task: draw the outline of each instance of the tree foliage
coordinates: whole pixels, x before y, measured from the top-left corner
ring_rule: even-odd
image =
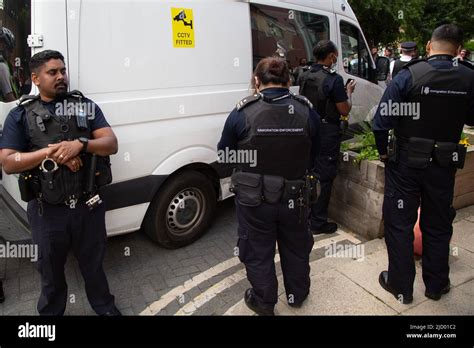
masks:
[[[355,13],[363,29],[369,44],[386,46],[398,42],[407,40],[417,42],[420,48],[424,49],[425,44],[430,38],[432,32],[437,26],[448,23],[456,24],[464,29],[466,37],[466,45],[474,36],[474,0],[468,0],[356,0],[348,0]]]

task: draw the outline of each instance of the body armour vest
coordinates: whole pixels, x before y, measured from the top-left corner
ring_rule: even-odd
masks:
[[[406,65],[411,73],[413,81],[412,86],[408,92],[408,98],[406,106],[412,108],[412,113],[399,118],[395,131],[396,135],[404,138],[417,137],[434,140],[440,142],[447,142],[458,143],[464,125],[467,121],[469,109],[474,93],[474,72],[461,64],[448,69],[437,69],[433,67],[426,61],[417,61]]]
[[[62,141],[69,141],[77,139],[81,137],[91,138],[91,132],[88,123],[88,118],[93,115],[87,115],[85,105],[82,100],[83,96],[80,92],[75,91],[68,94],[64,100],[58,101],[55,107],[55,113],[48,110],[38,96],[20,101],[20,105],[24,104],[26,115],[30,139],[29,148],[30,152],[46,147],[50,144],[58,143]],[[38,167],[31,172],[39,178],[39,187],[35,190],[39,192],[39,196],[47,202],[51,204],[56,204],[67,203],[72,199],[77,199],[82,197],[86,178],[87,163],[86,158],[83,158],[84,165],[79,171],[74,173],[66,165],[59,165],[57,170],[46,173]],[[91,157],[84,154],[83,157]]]
[[[396,61],[395,59],[394,67],[392,73],[392,79],[395,78],[396,75],[409,63],[409,61],[407,62],[400,60],[402,59],[397,59]]]
[[[290,103],[280,104],[261,95],[256,96],[239,109],[243,109],[246,124],[247,136],[238,143],[238,150],[254,151],[257,159],[255,167],[243,162],[242,171],[279,176],[289,179],[301,179],[311,166],[311,138],[309,120],[311,108],[311,103],[303,97],[290,94],[276,99],[280,100],[290,98]]]
[[[334,102],[328,98],[324,92],[324,81],[329,77],[331,73],[323,68],[316,72],[312,71],[306,73],[302,79],[301,94],[308,98],[322,119],[323,119],[329,122],[339,123],[340,118],[340,114]]]

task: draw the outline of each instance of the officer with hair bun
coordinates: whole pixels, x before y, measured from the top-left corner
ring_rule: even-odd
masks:
[[[278,286],[274,262],[276,243],[278,247],[288,304],[294,307],[300,307],[309,294],[310,286],[310,276],[309,256],[314,242],[307,222],[308,212],[315,186],[315,177],[310,174],[316,156],[319,150],[319,117],[305,97],[295,95],[289,91],[290,81],[290,70],[284,59],[271,57],[261,60],[255,70],[252,81],[256,94],[243,99],[232,112],[226,121],[218,147],[219,150],[255,151],[258,160],[256,164],[240,163],[232,178],[233,191],[236,195],[236,209],[238,220],[238,244],[239,258],[245,265],[248,279],[252,287],[245,292],[244,299],[248,307],[259,315],[274,315],[274,308],[278,298]]]

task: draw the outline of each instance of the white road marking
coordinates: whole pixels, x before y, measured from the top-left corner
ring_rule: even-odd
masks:
[[[201,307],[210,301],[220,293],[232,286],[245,279],[246,279],[246,271],[242,269],[237,272],[227,277],[223,280],[217,283],[210,288],[206,291],[199,295],[189,302],[178,311],[175,315],[192,315]]]
[[[196,297],[181,308],[175,315],[193,315],[196,310],[197,310],[215,297],[220,293],[242,280],[246,278],[245,270],[242,269],[232,275],[225,278],[211,287],[207,290]],[[346,235],[339,235],[334,237],[325,239],[318,242],[313,245],[313,250],[333,244],[347,239]],[[275,263],[280,262],[280,255],[276,253],[275,258]]]
[[[186,292],[197,286],[207,280],[241,263],[238,257],[234,257],[218,264],[212,267],[204,272],[197,275],[191,279],[185,282],[184,284],[174,288],[165,294],[158,300],[154,302],[145,308],[139,315],[155,315],[161,310],[174,300],[175,300]]]
[[[253,316],[257,315],[244,304],[243,298],[240,300],[226,311],[223,315],[249,315]],[[319,248],[327,246],[333,243],[338,243],[336,242],[342,241],[338,238],[331,238],[329,243],[319,243],[313,247],[313,250]],[[341,240],[346,240],[347,236],[352,237],[352,242],[356,244],[362,243],[354,237],[345,232],[338,230],[337,232],[341,237],[345,237]],[[283,279],[283,275],[278,276],[278,283],[281,284]],[[312,266],[322,259],[317,259],[310,263],[311,268]],[[323,240],[320,242],[324,242],[328,240]],[[358,241],[358,243],[355,242]]]

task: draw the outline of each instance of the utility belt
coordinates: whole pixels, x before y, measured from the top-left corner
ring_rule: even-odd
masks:
[[[55,205],[61,204],[65,204],[73,208],[79,200],[85,199],[88,206],[92,209],[102,202],[97,193],[98,188],[110,183],[112,180],[109,157],[99,157],[95,155],[83,155],[82,159],[84,166],[77,172],[72,172],[66,165],[59,165],[53,160],[49,158],[45,159],[38,168],[20,174],[19,179],[19,184],[21,199],[26,202],[36,199]]]
[[[343,116],[341,115],[339,119],[330,119],[322,118],[320,123],[329,125],[338,126],[340,130],[340,134],[343,135],[345,134],[349,126],[349,116]]]
[[[450,142],[440,142],[430,139],[414,137],[408,138],[396,137],[392,136],[392,139],[389,143],[388,153],[390,161],[398,162],[399,151],[407,151],[407,161],[406,165],[412,168],[419,169],[424,169],[428,167],[431,161],[435,161],[440,167],[447,168],[454,168],[461,169],[464,167],[467,149],[464,145]]]
[[[236,172],[231,176],[232,185],[230,191],[234,193],[239,204],[243,206],[252,207],[258,207],[264,202],[271,204],[285,203],[290,205],[292,200],[294,205],[300,208],[300,217],[304,208],[309,208],[317,199],[317,180],[315,175],[307,174],[303,179],[297,180],[288,180],[280,176],[263,175],[254,173],[242,172]]]

